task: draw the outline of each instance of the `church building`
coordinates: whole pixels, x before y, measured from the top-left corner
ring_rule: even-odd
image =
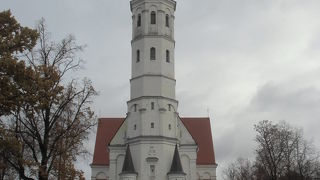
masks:
[[[122,118],[99,118],[93,160],[91,167],[91,180],[216,180],[216,166],[210,122],[208,117],[203,118],[191,117],[180,117],[178,111],[178,102],[175,96],[175,88],[176,82],[174,70],[175,59],[174,54],[175,45],[174,34],[174,25],[176,5],[176,0],[131,0],[130,5],[132,16],[132,38],[131,42],[132,50],[132,69],[130,83],[130,99],[127,103],[127,115]]]

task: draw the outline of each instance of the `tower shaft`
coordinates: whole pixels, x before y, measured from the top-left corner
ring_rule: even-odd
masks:
[[[132,75],[130,80],[131,94],[128,103],[128,137],[131,138],[142,136],[164,136],[174,138],[176,134],[177,116],[177,109],[178,103],[175,98],[175,86],[176,82],[174,74],[174,49],[175,45],[174,36],[174,14],[176,2],[172,0],[133,0],[130,2],[132,14],[132,39],[131,43],[132,47]]]

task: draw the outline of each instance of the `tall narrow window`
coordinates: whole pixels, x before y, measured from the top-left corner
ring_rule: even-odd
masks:
[[[170,51],[168,50],[166,50],[166,62],[170,62]]]
[[[171,111],[171,104],[168,104],[168,111]]]
[[[140,60],[140,50],[137,50],[136,53],[136,62],[139,62]]]
[[[151,14],[151,24],[156,24],[156,15],[155,11],[152,11]]]
[[[153,46],[151,49],[150,47],[150,60],[155,60],[156,58],[156,50]]]
[[[169,27],[169,15],[167,13],[165,21],[166,27]]]
[[[150,174],[152,177],[155,176],[155,165],[150,165]]]
[[[134,112],[138,111],[137,110],[137,104],[134,104]]]
[[[136,124],[134,124],[134,130],[138,129],[137,128]]]
[[[151,124],[151,128],[154,128],[154,123],[152,122]]]
[[[137,25],[137,27],[140,27],[141,25],[141,14],[138,14]]]
[[[151,108],[153,111],[154,107],[154,102],[151,102]]]
[[[171,124],[169,124],[168,127],[169,130],[171,130]]]

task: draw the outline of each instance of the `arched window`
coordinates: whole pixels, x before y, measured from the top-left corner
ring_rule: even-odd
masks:
[[[154,102],[151,102],[151,108],[153,111],[154,107]]]
[[[151,128],[154,128],[154,123],[152,122],[151,124]]]
[[[137,50],[136,53],[136,62],[139,62],[140,60],[140,50]]]
[[[151,49],[150,47],[150,60],[155,60],[156,58],[156,50],[153,46]]]
[[[134,125],[134,129],[135,131],[137,127],[135,123]]]
[[[170,62],[170,51],[168,50],[166,50],[166,62]]]
[[[168,111],[171,111],[171,104],[168,104]]]
[[[151,24],[156,24],[156,15],[155,11],[152,11],[151,14]]]
[[[166,16],[165,23],[166,27],[169,27],[169,15],[167,13]]]
[[[137,25],[137,27],[140,27],[141,25],[141,14],[138,14]]]
[[[171,130],[171,124],[169,124],[168,127],[169,130]]]

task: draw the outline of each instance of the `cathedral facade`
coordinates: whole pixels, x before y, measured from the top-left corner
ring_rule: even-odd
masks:
[[[175,61],[174,54],[175,43],[174,38],[174,13],[176,9],[176,2],[172,0],[131,0],[130,5],[132,16],[132,73],[130,81],[130,99],[127,103],[128,107],[126,117],[122,118],[99,118],[93,161],[91,165],[91,180],[191,180],[216,180],[216,165],[209,118],[183,118],[178,115],[178,102],[175,97],[175,81],[174,65]]]

